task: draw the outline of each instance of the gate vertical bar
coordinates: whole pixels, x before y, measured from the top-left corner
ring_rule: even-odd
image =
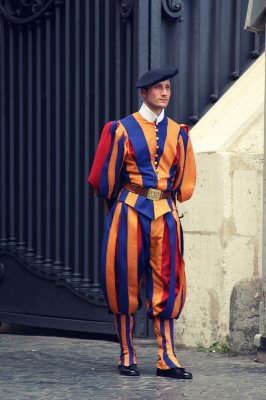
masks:
[[[241,26],[241,0],[236,0],[235,22],[235,38],[234,45],[235,43],[234,50],[234,70],[231,75],[233,79],[237,79],[239,77],[240,71],[240,47],[241,31],[242,27]]]
[[[133,82],[136,82],[137,78],[142,74],[149,69],[149,59],[146,54],[149,54],[149,11],[150,13],[149,4],[149,0],[135,0],[134,5],[134,21],[133,46]],[[134,110],[138,109],[142,102],[142,98],[135,88],[134,84],[133,99],[133,108]],[[147,16],[146,19],[142,17],[143,15]]]
[[[194,114],[189,117],[191,123],[197,123],[199,116],[199,65],[200,43],[200,14],[201,0],[194,0],[193,5],[193,41],[192,45],[193,67],[193,73],[192,71],[193,77],[192,82],[193,86],[192,90],[193,106],[193,110],[192,113]]]
[[[95,59],[94,70],[95,68],[94,77],[94,97],[95,101],[94,118],[94,150],[96,150],[98,142],[99,128],[99,89],[100,91],[99,82],[100,50],[100,26],[99,22],[100,18],[100,0],[95,0],[95,42],[94,44],[95,48],[94,61]],[[100,287],[99,280],[99,242],[100,238],[99,231],[99,222],[100,218],[99,211],[99,202],[98,198],[94,198],[94,224],[93,228],[94,242],[93,267],[93,277],[92,290],[98,292]]]
[[[45,160],[46,177],[45,188],[45,208],[46,212],[45,225],[45,258],[44,260],[45,268],[50,269],[52,266],[51,236],[52,229],[51,228],[51,210],[52,206],[51,201],[51,167],[52,159],[51,155],[52,151],[51,141],[52,131],[51,108],[51,98],[52,100],[51,91],[51,18],[52,14],[49,10],[45,14],[46,37],[45,40],[45,78],[46,102],[45,106],[46,124],[46,134],[45,136],[46,140],[45,147],[46,151]]]
[[[32,257],[34,255],[33,238],[33,154],[32,156],[33,150],[33,94],[33,58],[32,54],[33,50],[32,25],[28,25],[27,44],[28,42],[28,67],[27,76],[28,74],[27,103],[28,110],[27,117],[28,144],[27,165],[28,169],[27,172],[28,202],[27,207],[28,211],[27,240],[27,249],[26,256]]]
[[[89,2],[85,1],[85,6],[85,69],[84,70],[85,78],[84,111],[84,130],[85,134],[84,157],[85,161],[84,166],[84,176],[87,177],[89,172],[90,158],[89,159],[90,151],[90,120],[93,116],[90,116],[90,50],[90,7]],[[92,206],[91,201],[89,194],[89,189],[87,184],[84,191],[84,220],[85,224],[84,229],[84,264],[85,268],[84,273],[84,282],[85,286],[91,284],[90,274],[90,270],[89,266],[91,257],[91,245],[92,239],[90,234],[91,230],[89,228],[89,220],[90,216],[89,214],[89,210]],[[106,26],[106,32],[108,29]]]
[[[8,245],[13,247],[16,243],[15,230],[15,125],[14,127],[15,119],[15,102],[14,69],[14,32],[13,28],[11,24],[9,24],[9,92],[10,96],[9,101],[9,168],[10,166],[9,175],[9,234]]]
[[[151,17],[151,27],[150,36],[152,39],[150,42],[150,68],[159,68],[161,60],[160,61],[161,53],[161,17],[162,9],[161,0],[153,0],[150,5],[151,9],[150,15]]]
[[[74,271],[73,278],[70,282],[77,284],[81,283],[80,264],[80,0],[76,0],[75,3],[75,69],[75,100],[74,104],[75,110],[74,120],[75,132],[75,174],[74,191],[75,195],[74,202],[75,215],[74,226]]]
[[[42,117],[41,100],[42,94],[41,90],[42,76],[42,72],[41,68],[42,64],[41,55],[42,44],[41,39],[41,23],[40,19],[35,20],[36,26],[36,47],[35,51],[36,57],[36,253],[34,263],[39,264],[43,262],[42,247],[42,178],[42,149]]]
[[[70,260],[70,37],[70,0],[66,0],[65,3],[65,194],[64,192],[65,200],[65,212],[64,217],[65,221],[64,240],[64,271],[62,275],[67,277],[71,275]]]
[[[6,217],[7,219],[6,198],[7,193],[6,186],[6,99],[5,82],[6,84],[5,75],[6,71],[5,60],[5,28],[5,22],[2,16],[0,16],[0,55],[0,107],[1,113],[0,117],[1,125],[0,123],[1,130],[0,134],[1,146],[1,158],[0,163],[1,167],[1,171],[0,175],[1,179],[1,186],[0,197],[1,201],[0,214],[1,217],[0,222],[1,229],[0,240],[0,245],[5,245],[7,241],[7,224]]]
[[[23,30],[23,26],[21,25],[18,27],[19,31],[19,66],[18,64],[19,72],[18,89],[19,93],[18,98],[19,105],[18,109],[19,115],[18,117],[19,121],[18,130],[19,128],[19,170],[18,172],[19,176],[18,180],[19,188],[18,194],[19,202],[19,216],[18,214],[19,221],[18,238],[18,242],[17,249],[25,249],[24,232],[25,221],[24,202],[25,195],[24,176],[24,139],[24,97],[24,64],[23,66],[24,58],[24,53]]]
[[[116,16],[115,14],[116,21],[115,26],[116,30],[115,35],[115,65],[116,63],[115,70],[115,92],[116,90],[115,99],[115,118],[118,119],[123,117],[123,115],[121,115],[121,40],[120,36],[121,32],[120,19],[120,11],[118,7],[116,7]]]
[[[215,102],[218,100],[219,96],[220,71],[220,51],[221,29],[221,0],[215,0],[215,7],[214,30],[214,34],[212,43],[214,58],[213,63],[214,67],[213,78],[213,92],[210,97],[211,102]]]
[[[55,0],[55,257],[53,265],[53,270],[57,272],[61,271],[62,262],[61,259],[61,216],[62,214],[61,205],[61,142],[60,144],[61,138],[61,73],[60,69],[61,65],[61,12],[60,8],[62,4],[62,0]]]

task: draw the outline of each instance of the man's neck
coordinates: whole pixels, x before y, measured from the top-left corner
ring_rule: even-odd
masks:
[[[164,109],[160,110],[162,111],[158,114],[156,113],[152,110],[144,103],[143,103],[139,111],[139,112],[143,118],[150,122],[156,122],[154,121],[160,122],[164,117]]]

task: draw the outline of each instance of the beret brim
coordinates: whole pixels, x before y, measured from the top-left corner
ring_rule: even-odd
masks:
[[[179,69],[175,68],[162,68],[160,69],[156,69],[150,70],[143,74],[138,80],[136,84],[137,89],[138,88],[143,88],[154,84],[160,82],[164,81],[171,78],[177,74]]]

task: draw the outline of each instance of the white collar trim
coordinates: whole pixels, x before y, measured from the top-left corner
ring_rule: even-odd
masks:
[[[143,103],[139,111],[139,112],[143,118],[150,122],[155,122],[157,119],[157,123],[161,122],[163,120],[164,116],[164,108],[159,115],[159,116],[152,111],[145,103]]]

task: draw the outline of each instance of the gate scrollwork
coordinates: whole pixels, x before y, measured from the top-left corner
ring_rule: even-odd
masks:
[[[165,10],[166,15],[172,18],[178,18],[181,14],[184,8],[184,6],[183,1],[179,0],[162,0],[162,5],[164,12]]]
[[[121,0],[121,4],[120,7],[121,13],[123,17],[124,18],[128,18],[130,15],[133,9],[134,0]]]
[[[3,17],[12,22],[21,24],[22,23],[27,23],[36,19],[52,4],[54,0],[0,0],[0,12],[3,16]]]

